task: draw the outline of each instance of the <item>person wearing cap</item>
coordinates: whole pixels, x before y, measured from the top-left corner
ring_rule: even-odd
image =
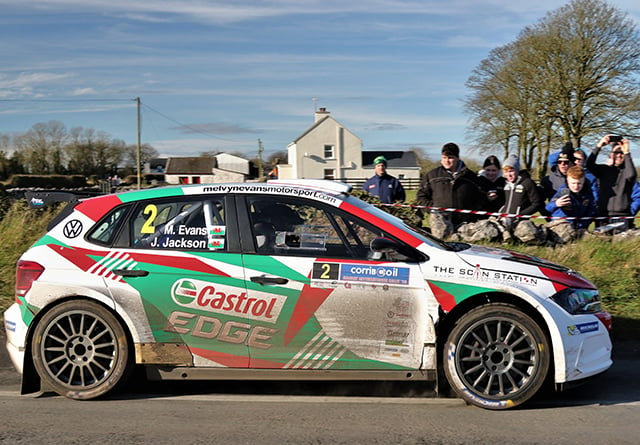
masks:
[[[469,169],[459,157],[459,146],[451,141],[442,147],[440,166],[433,169],[426,174],[417,193],[417,200],[419,205],[434,207],[449,208],[464,210],[483,210],[486,205],[485,195],[480,188],[477,175]],[[431,216],[438,215],[452,223],[454,227],[465,222],[472,222],[478,219],[475,214],[456,212],[445,212],[441,214],[437,213]]]
[[[599,182],[598,215],[609,218],[608,223],[620,222],[625,224],[616,230],[625,230],[633,226],[633,220],[629,218],[615,218],[631,216],[631,197],[634,185],[637,179],[637,174],[631,157],[629,143],[627,139],[606,134],[598,143],[587,159],[587,168],[595,175]],[[597,164],[596,160],[600,151],[604,146],[609,144],[612,146],[608,164]]]
[[[390,204],[399,201],[405,201],[405,191],[400,181],[387,173],[387,159],[383,156],[377,156],[374,160],[375,175],[368,179],[363,185],[363,190],[379,198],[382,203]]]
[[[484,210],[494,213],[498,211],[504,204],[504,192],[505,180],[501,173],[501,164],[498,158],[494,155],[490,155],[485,160],[483,164],[483,168],[478,174],[478,178],[480,187],[485,194],[486,200],[486,206]]]
[[[555,194],[560,187],[566,184],[566,174],[569,168],[575,164],[573,146],[571,142],[567,142],[561,149],[557,155],[550,155],[549,158],[551,168],[551,172],[541,180],[540,184],[544,200],[550,200]]]
[[[532,215],[541,210],[544,202],[540,194],[536,185],[529,176],[520,174],[520,161],[518,157],[512,154],[507,157],[503,163],[502,172],[506,181],[504,189],[505,197],[505,203],[499,212],[503,213],[521,215]]]
[[[587,229],[592,221],[590,217],[596,216],[596,207],[595,202],[591,188],[584,186],[588,183],[586,177],[586,170],[576,164],[567,170],[567,184],[560,187],[558,191],[546,205],[546,209],[552,217],[563,218],[572,217],[578,219],[569,220],[575,229]]]

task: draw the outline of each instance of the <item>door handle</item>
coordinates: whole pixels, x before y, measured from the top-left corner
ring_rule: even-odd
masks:
[[[262,285],[276,285],[274,284],[280,285],[288,283],[289,280],[281,277],[253,276],[255,277],[250,277],[250,281],[261,284]]]
[[[143,277],[149,275],[149,272],[145,270],[139,270],[119,269],[114,269],[113,272],[114,274],[119,275],[125,277]]]

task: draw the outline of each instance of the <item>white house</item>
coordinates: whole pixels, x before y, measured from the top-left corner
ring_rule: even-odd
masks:
[[[388,160],[387,173],[404,180],[403,184],[418,186],[420,171],[414,152],[389,151],[363,152],[362,147],[362,140],[332,117],[324,107],[315,112],[315,121],[313,125],[288,145],[288,163],[278,165],[278,177],[282,179],[306,178],[319,179],[334,179],[360,186],[365,180],[375,174],[373,163],[373,159],[379,155],[384,155]]]
[[[211,183],[244,182],[252,178],[250,161],[236,156],[224,153],[220,153],[214,156],[184,157],[169,157],[166,162],[165,175],[166,182],[170,184],[188,184]]]

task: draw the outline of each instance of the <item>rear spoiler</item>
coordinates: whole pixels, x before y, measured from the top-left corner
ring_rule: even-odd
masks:
[[[30,191],[25,192],[25,197],[30,208],[42,208],[61,202],[71,203],[79,200],[79,196],[73,193],[67,192],[60,192],[42,191],[38,192]]]

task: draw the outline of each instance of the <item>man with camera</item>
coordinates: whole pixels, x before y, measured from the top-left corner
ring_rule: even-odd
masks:
[[[637,175],[630,153],[629,141],[621,136],[605,135],[598,143],[588,158],[586,168],[593,173],[599,182],[598,212],[600,216],[610,217],[608,223],[621,223],[617,231],[629,229],[633,226],[633,220],[629,218],[619,218],[631,216],[630,209],[632,191]],[[611,145],[608,164],[596,164],[597,157],[601,149],[607,145]]]

